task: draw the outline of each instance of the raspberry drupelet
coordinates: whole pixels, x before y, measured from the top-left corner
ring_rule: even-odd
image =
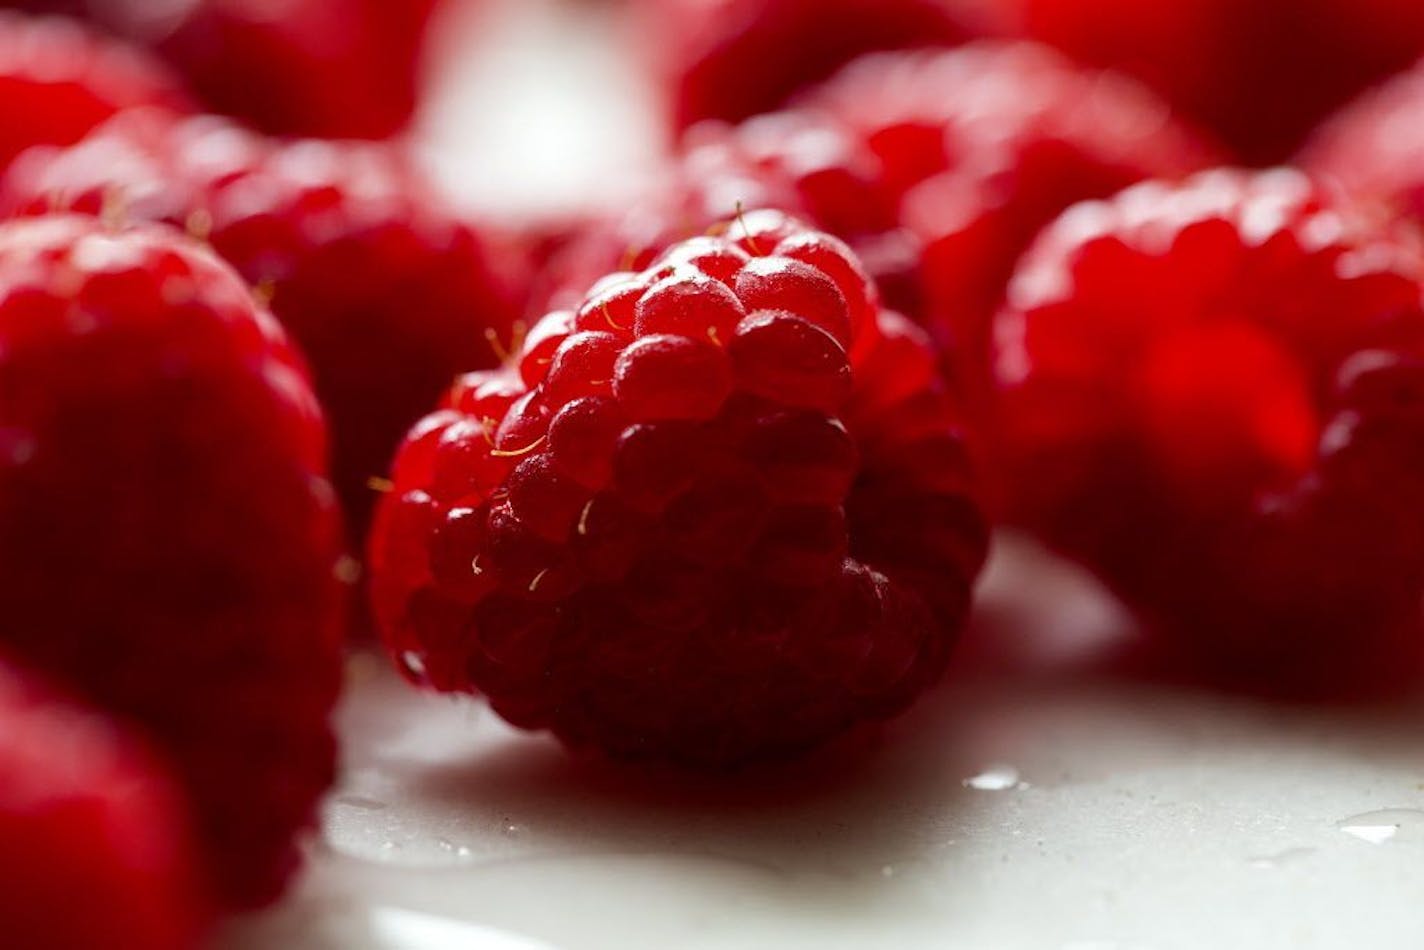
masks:
[[[1236,685],[1303,696],[1359,693],[1398,685],[1421,670],[1420,594],[1424,586],[1424,311],[1418,250],[1358,219],[1353,208],[1293,171],[1246,173],[1224,170],[1204,173],[1185,184],[1143,183],[1106,202],[1080,204],[1058,220],[1023,261],[997,324],[998,423],[1015,517],[1055,547],[1091,567],[1156,631],[1211,676]]]
[[[0,172],[23,150],[37,144],[67,145],[75,142],[123,109],[148,106],[183,112],[190,106],[180,82],[140,49],[90,32],[77,22],[62,17],[32,17],[0,9]]]
[[[255,303],[244,281],[211,252],[169,228],[149,225],[117,230],[85,216],[52,216],[0,225],[0,616],[0,648],[140,730],[171,763],[189,798],[208,876],[223,907],[247,907],[274,898],[299,860],[293,837],[312,822],[317,800],[333,778],[335,748],[328,721],[340,680],[342,607],[348,596],[337,505],[326,475],[326,432],[303,365],[275,320]]]
[[[942,672],[988,543],[955,409],[922,331],[879,306],[873,288],[844,244],[774,211],[742,216],[721,234],[673,245],[642,273],[615,273],[596,284],[575,310],[549,314],[532,329],[516,364],[459,378],[441,407],[412,430],[396,461],[370,547],[375,607],[390,653],[410,679],[437,690],[479,692],[510,722],[618,757],[716,767],[795,754],[849,728],[902,710]]]
[[[22,157],[0,185],[0,213],[44,214],[56,208],[182,226],[205,240],[260,292],[270,297],[271,309],[301,346],[332,427],[334,480],[355,538],[363,537],[373,498],[367,481],[385,471],[402,434],[439,396],[455,373],[496,364],[498,343],[512,338],[523,263],[505,258],[475,227],[448,214],[432,186],[399,147],[382,144],[316,141],[272,142],[212,116],[172,122],[161,116],[130,112],[68,150],[37,149]]]
[[[184,816],[187,810],[176,786],[143,742],[97,713],[57,697],[8,665],[0,663],[0,913],[6,945],[27,950],[70,950],[120,944],[132,950],[190,950],[198,945],[206,914],[205,898],[193,880],[194,859]]]

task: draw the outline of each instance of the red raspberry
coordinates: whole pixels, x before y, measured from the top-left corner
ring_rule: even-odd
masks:
[[[1329,178],[1359,200],[1382,204],[1387,212],[1424,224],[1424,62],[1357,100],[1319,128],[1299,158],[1301,166],[1320,177]]]
[[[1111,74],[1076,67],[1048,49],[1031,44],[981,43],[948,52],[887,53],[865,57],[804,97],[803,106],[832,115],[872,157],[860,161],[876,168],[895,227],[886,230],[883,213],[864,200],[856,205],[873,211],[856,222],[842,205],[810,198],[816,221],[836,220],[833,228],[874,262],[872,269],[895,303],[920,317],[954,359],[957,379],[979,397],[986,383],[989,328],[1015,264],[1041,228],[1074,202],[1108,196],[1144,178],[1183,176],[1212,164],[1214,153],[1201,137],[1172,120],[1168,106],[1138,84]]]
[[[1178,187],[1147,182],[1107,202],[1078,205],[1048,230],[1021,266],[996,326],[1003,438],[1017,516],[1054,546],[1087,564],[1147,620],[1214,673],[1252,686],[1301,693],[1362,690],[1421,669],[1420,591],[1424,581],[1424,308],[1417,250],[1361,225],[1349,209],[1294,172],[1244,173],[1217,170]]]
[[[275,144],[208,116],[172,124],[130,113],[68,151],[37,150],[21,159],[0,187],[0,211],[43,213],[57,207],[95,214],[108,210],[129,220],[164,221],[199,234],[262,293],[309,358],[318,392],[332,419],[335,482],[357,537],[361,537],[373,499],[367,480],[384,471],[403,433],[439,396],[455,373],[497,363],[496,348],[513,335],[516,262],[497,260],[473,227],[451,217],[400,149],[380,144],[309,141]]]
[[[404,130],[416,108],[421,78],[420,61],[427,24],[440,0],[245,0],[185,0],[179,3],[155,3],[150,0],[89,0],[93,13],[108,26],[149,45],[178,70],[208,106],[274,135],[382,139]]]
[[[856,56],[869,51],[925,45],[951,45],[967,36],[963,4],[950,0],[656,0],[641,0],[637,8],[652,67],[670,97],[674,123],[679,129],[706,118],[738,120],[776,108],[802,86],[821,79]]]
[[[325,431],[303,367],[276,322],[255,305],[242,280],[213,255],[166,228],[147,226],[117,231],[80,216],[56,216],[0,225],[0,615],[5,618],[0,647],[78,690],[86,699],[141,726],[172,761],[194,802],[199,833],[221,900],[241,907],[273,898],[298,860],[291,837],[311,822],[316,801],[333,776],[334,745],[327,721],[340,678],[340,520],[325,470]]]
[[[0,665],[0,921],[4,921],[5,945],[28,950],[66,950],[117,945],[136,950],[182,950],[196,945],[203,914],[192,885],[190,845],[180,818],[184,810],[176,788],[135,739],[95,714],[52,697]]]
[[[872,289],[844,244],[771,211],[744,216],[726,235],[675,245],[645,272],[610,275],[572,312],[552,313],[532,331],[516,366],[462,377],[440,409],[413,429],[397,460],[371,543],[374,601],[388,647],[410,679],[438,690],[481,692],[513,724],[551,730],[571,746],[592,745],[614,755],[712,766],[790,754],[904,707],[941,672],[985,552],[986,528],[975,501],[956,413],[936,374],[928,342],[907,321],[875,308]]]
[[[24,149],[39,144],[70,145],[121,110],[141,106],[158,106],[182,112],[188,105],[179,83],[141,51],[88,32],[76,22],[61,18],[33,18],[0,10],[0,172]]]
[[[1415,0],[1078,0],[1000,0],[1026,35],[1051,43],[1085,62],[1122,69],[1150,83],[1186,114],[1210,128],[1250,162],[1263,164],[1285,160],[1320,119],[1372,84],[1405,67],[1424,52],[1424,7]]]

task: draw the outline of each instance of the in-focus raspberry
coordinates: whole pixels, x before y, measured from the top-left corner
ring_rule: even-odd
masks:
[[[713,235],[673,246],[643,271],[608,275],[571,311],[552,313],[534,327],[516,364],[460,378],[441,407],[412,430],[396,461],[370,546],[375,608],[392,655],[410,679],[440,691],[483,693],[510,722],[621,757],[715,766],[788,755],[900,710],[941,673],[985,553],[986,536],[955,405],[940,380],[928,339],[907,320],[880,309],[873,288],[844,244],[775,212],[753,212]]]

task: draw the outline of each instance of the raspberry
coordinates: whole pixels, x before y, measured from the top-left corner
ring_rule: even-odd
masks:
[[[151,47],[183,76],[207,106],[274,135],[382,139],[404,130],[416,108],[421,78],[420,63],[426,28],[439,0],[287,0],[187,0],[178,4],[155,4],[150,0],[88,0],[92,14],[108,26]]]
[[[181,950],[195,945],[203,917],[199,895],[192,892],[189,841],[180,818],[183,804],[173,783],[135,738],[92,712],[59,700],[0,664],[0,913],[8,945],[36,950],[66,950],[113,945],[116,933],[133,950]]]
[[[0,225],[0,614],[6,618],[0,648],[74,688],[83,698],[140,726],[172,763],[195,806],[197,829],[218,895],[226,905],[247,906],[273,897],[297,862],[292,836],[311,822],[316,801],[333,777],[334,745],[327,721],[340,678],[340,518],[324,472],[325,442],[321,417],[302,365],[275,321],[255,305],[242,279],[205,249],[158,225],[115,231],[82,216],[56,216]]]
[[[966,38],[963,12],[953,0],[728,0],[712,3],[701,0],[642,0],[637,9],[652,66],[671,99],[674,123],[679,129],[706,118],[738,120],[776,108],[802,86],[821,79],[857,55],[874,50],[923,45],[949,45]]]
[[[1424,7],[1413,0],[1168,0],[1148,4],[1133,0],[1005,0],[1002,4],[1023,34],[1052,44],[1084,62],[1121,69],[1149,82],[1183,112],[1214,131],[1247,161],[1264,164],[1285,160],[1321,119],[1364,89],[1406,67],[1424,52]]]
[[[927,338],[901,317],[877,309],[874,292],[843,245],[775,212],[755,212],[713,236],[674,246],[642,273],[613,275],[594,288],[578,312],[554,312],[533,329],[516,366],[461,377],[442,406],[412,430],[397,459],[371,542],[374,605],[389,650],[410,679],[439,691],[481,691],[510,722],[623,757],[716,766],[793,754],[863,722],[901,710],[941,672],[985,553],[986,528],[975,497],[955,407],[939,381]]]
[[[1294,172],[1243,173],[1215,170],[1179,186],[1147,182],[1105,203],[1079,204],[1048,230],[1021,266],[996,326],[1001,400],[998,433],[1004,444],[1015,517],[1055,546],[1098,572],[1145,620],[1213,676],[1251,687],[1305,695],[1382,688],[1420,667],[1419,592],[1424,581],[1424,309],[1417,249],[1363,225],[1350,208]]]
[[[0,172],[24,149],[39,144],[70,145],[123,109],[146,105],[184,111],[188,101],[178,82],[140,50],[90,33],[76,22],[56,17],[30,17],[0,10]]]
[[[872,272],[888,288],[901,288],[891,301],[922,319],[953,359],[957,379],[978,398],[986,385],[990,326],[1016,262],[1041,228],[1074,202],[1108,196],[1144,178],[1185,176],[1212,163],[1213,151],[1197,134],[1172,121],[1166,105],[1137,84],[1109,74],[1078,68],[1042,46],[1020,43],[978,43],[950,52],[887,53],[865,57],[804,96],[801,105],[833,116],[869,156],[860,162],[873,167],[892,220],[887,229],[883,210],[850,221],[840,207],[809,199],[815,220],[838,219],[834,229],[872,260]]]
[[[500,260],[474,228],[447,215],[424,179],[398,149],[387,145],[309,141],[274,144],[207,116],[174,124],[133,113],[104,127],[78,146],[64,151],[37,150],[21,159],[0,187],[0,211],[42,214],[55,207],[97,214],[116,211],[129,220],[164,221],[201,234],[245,279],[271,296],[271,307],[309,357],[318,394],[332,419],[335,482],[356,537],[362,536],[373,500],[367,480],[385,470],[402,434],[438,397],[455,373],[497,363],[490,339],[509,340],[513,333],[515,262]]]
[[[1301,166],[1319,177],[1330,179],[1358,200],[1383,205],[1386,213],[1400,215],[1416,222],[1424,222],[1424,62],[1358,99],[1317,129],[1299,159]]]

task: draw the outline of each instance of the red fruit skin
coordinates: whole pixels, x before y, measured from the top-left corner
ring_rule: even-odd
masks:
[[[94,15],[111,28],[150,46],[182,75],[208,108],[234,117],[271,135],[382,139],[404,131],[415,111],[421,86],[421,56],[426,30],[439,0],[287,0],[275,5],[265,0],[191,0],[178,4],[155,4],[147,0],[119,0],[102,4],[89,0]]]
[[[249,907],[274,899],[299,861],[293,837],[312,823],[316,802],[333,778],[335,746],[327,721],[340,680],[342,605],[346,597],[339,514],[325,472],[326,432],[303,365],[275,320],[256,305],[242,280],[212,253],[163,226],[111,230],[90,217],[54,216],[0,225],[0,611],[6,618],[0,647],[140,729],[171,762],[193,806],[204,862],[222,906]]]
[[[494,364],[513,337],[523,263],[444,210],[430,185],[399,148],[381,144],[305,141],[276,144],[209,116],[172,124],[161,117],[130,113],[69,150],[37,150],[21,159],[0,184],[0,213],[41,214],[56,208],[173,224],[205,238],[269,303],[309,360],[318,395],[331,418],[334,480],[354,538],[363,538],[373,501],[369,480],[385,471],[402,434],[440,395],[455,373]]]
[[[0,665],[0,889],[0,913],[8,945],[36,950],[72,950],[111,945],[120,933],[123,946],[135,950],[182,950],[198,946],[207,910],[194,883],[195,863],[183,816],[187,811],[177,787],[148,748],[133,735],[94,712],[60,699],[7,665]]]
[[[1052,44],[1084,62],[1120,69],[1148,82],[1187,115],[1213,131],[1250,164],[1268,164],[1288,158],[1320,120],[1371,85],[1408,66],[1424,52],[1424,7],[1410,0],[1173,0],[1143,4],[1133,0],[1006,0],[1000,5],[1007,21],[1024,35]]]
[[[776,108],[801,87],[821,79],[856,56],[873,50],[956,44],[969,34],[962,5],[946,0],[641,0],[634,10],[641,18],[642,40],[657,79],[667,89],[674,126],[680,130],[702,119],[739,120]]]
[[[1424,223],[1424,62],[1358,98],[1318,127],[1297,159],[1299,166],[1347,191],[1357,201],[1378,206],[1384,215]]]
[[[1200,669],[1229,684],[1299,696],[1359,695],[1410,682],[1422,670],[1419,594],[1424,578],[1424,315],[1417,248],[1358,218],[1353,208],[1294,172],[1213,171],[1178,186],[1146,182],[1107,202],[1078,205],[1047,230],[1021,265],[996,326],[996,372],[1001,391],[997,425],[1014,519],[1091,568]]]
[[[776,212],[757,211],[724,225],[725,235],[674,246],[647,272],[621,280],[645,289],[631,308],[648,327],[617,319],[565,338],[551,358],[461,379],[437,411],[414,429],[399,455],[370,540],[373,606],[392,659],[413,682],[442,691],[483,693],[506,720],[612,756],[714,768],[789,756],[903,709],[942,672],[988,543],[956,406],[937,375],[932,348],[921,330],[875,305],[874,290],[859,271],[793,266],[782,250],[829,261],[840,244]],[[700,295],[719,298],[731,288],[742,307],[753,296],[808,310],[754,310],[728,331],[715,331]],[[740,253],[743,271],[719,280],[688,262],[699,259],[718,272]],[[850,352],[821,323],[849,327]],[[834,289],[835,315],[819,291]]]
[[[45,144],[64,145],[75,143],[96,127],[123,109],[147,106],[182,112],[189,111],[189,101],[179,81],[140,49],[91,33],[78,22],[58,17],[32,17],[0,10],[0,171],[28,147]]]

